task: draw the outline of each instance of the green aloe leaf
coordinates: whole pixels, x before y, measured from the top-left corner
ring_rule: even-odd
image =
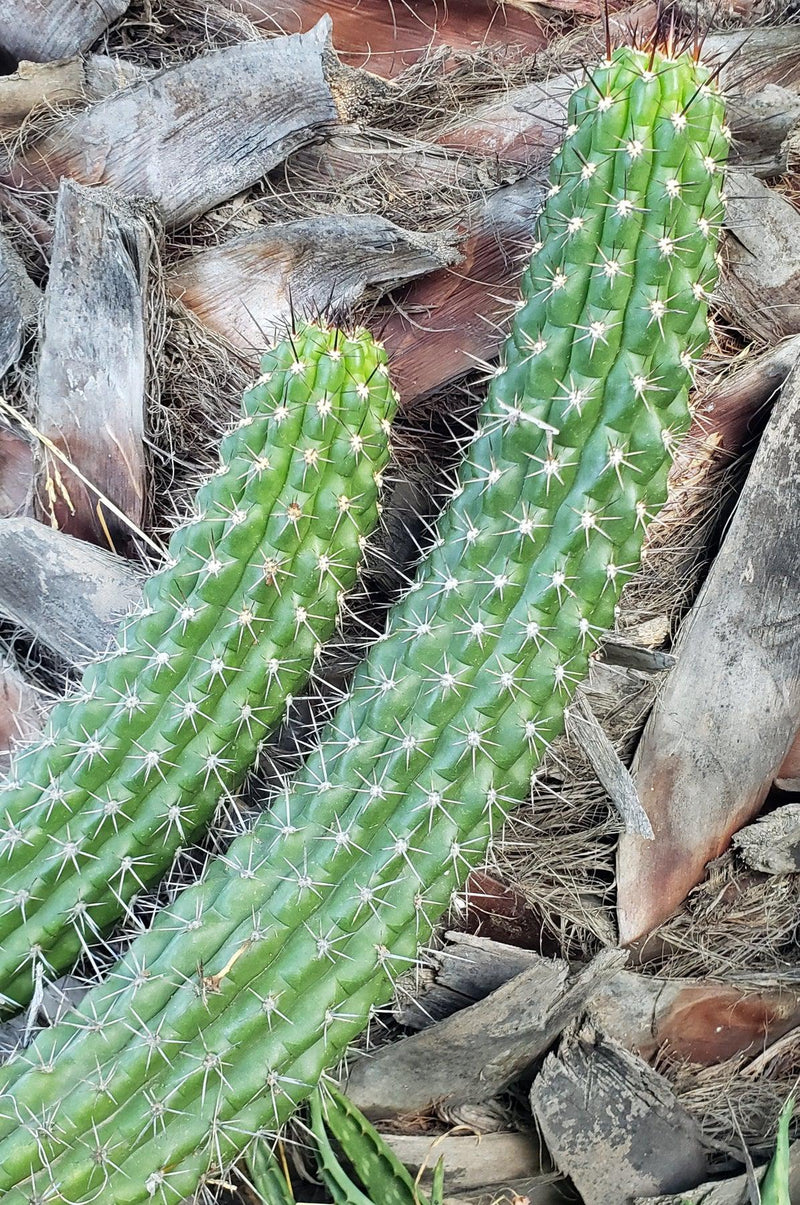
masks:
[[[785,1103],[779,1118],[775,1150],[761,1186],[761,1205],[791,1205],[789,1176],[790,1170],[790,1153],[789,1130],[795,1106],[795,1096],[790,1096]]]

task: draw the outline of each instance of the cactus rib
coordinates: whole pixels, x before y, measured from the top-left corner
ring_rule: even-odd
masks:
[[[720,167],[727,151],[721,100],[705,69],[690,58],[620,48],[571,99],[566,140],[552,166],[552,186],[539,222],[539,243],[522,282],[522,301],[458,484],[413,587],[391,613],[386,637],[376,643],[297,783],[168,909],[73,1014],[0,1071],[0,1187],[5,1205],[41,1200],[178,1203],[211,1167],[226,1166],[254,1135],[278,1126],[385,1001],[472,866],[478,864],[506,811],[526,800],[533,768],[563,725],[564,709],[639,557],[644,528],[664,501],[672,449],[687,425],[691,364],[707,342],[707,297],[716,277],[715,248],[722,214]]]
[[[132,896],[158,877],[207,822],[217,802],[238,788],[266,733],[281,719],[286,700],[305,684],[322,644],[333,635],[341,596],[354,582],[364,540],[377,522],[379,479],[388,454],[388,426],[396,402],[385,371],[385,356],[366,332],[350,336],[308,324],[263,357],[261,380],[245,395],[242,421],[222,442],[220,467],[197,493],[194,516],[170,540],[168,565],[145,584],[143,606],[122,626],[111,655],[88,667],[75,697],[56,706],[45,739],[16,756],[10,781],[0,791],[0,1003],[8,1009],[28,1003],[40,967],[50,974],[64,971],[123,914]]]

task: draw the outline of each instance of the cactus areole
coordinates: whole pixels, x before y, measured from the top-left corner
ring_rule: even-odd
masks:
[[[638,564],[645,527],[664,502],[672,450],[687,426],[692,363],[707,343],[707,297],[714,284],[726,139],[721,101],[707,70],[691,58],[620,48],[571,98],[565,142],[556,157],[518,312],[452,498],[412,588],[397,606],[298,780],[206,873],[201,883],[183,892],[76,1011],[0,1070],[0,1199],[7,1205],[49,1201],[180,1202],[208,1172],[226,1167],[256,1134],[275,1130],[365,1027],[372,1009],[389,1001],[395,983],[510,810],[526,800],[534,767],[563,726],[564,709],[600,635],[611,624],[620,590]]]

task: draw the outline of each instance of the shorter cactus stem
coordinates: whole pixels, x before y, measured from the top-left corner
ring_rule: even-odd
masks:
[[[305,324],[263,356],[261,379],[246,393],[240,423],[222,442],[219,468],[199,490],[192,516],[171,538],[167,566],[145,583],[143,604],[122,626],[110,654],[87,667],[76,695],[55,707],[45,737],[16,756],[9,780],[0,791],[0,1012],[26,1005],[40,972],[54,976],[88,953],[126,912],[133,896],[158,879],[179,852],[203,830],[220,799],[231,799],[265,738],[312,673],[321,647],[334,633],[341,599],[354,584],[365,541],[377,523],[380,475],[388,457],[388,432],[396,400],[386,374],[385,355],[366,331],[350,334]]]

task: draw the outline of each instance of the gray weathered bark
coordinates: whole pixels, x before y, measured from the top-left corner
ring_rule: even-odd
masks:
[[[142,69],[134,64],[99,55],[88,56],[56,62],[38,63],[24,60],[13,74],[0,78],[0,129],[11,130],[21,125],[30,114],[40,109],[98,100],[134,82],[142,76]]]
[[[33,449],[27,437],[15,426],[6,423],[6,419],[0,418],[0,520],[9,516],[30,514],[33,507],[34,461]]]
[[[790,874],[800,872],[800,804],[790,802],[740,830],[733,838],[733,844],[739,855],[751,869],[768,874]]]
[[[753,1199],[750,1189],[750,1182],[747,1172],[721,1181],[711,1181],[678,1196],[673,1195],[641,1198],[636,1200],[635,1205],[752,1205]],[[790,1147],[789,1158],[789,1178],[787,1202],[800,1201],[800,1143],[795,1143]],[[755,1179],[760,1185],[766,1172],[766,1166],[755,1170]]]
[[[415,1177],[423,1169],[420,1183],[424,1191],[429,1191],[433,1171],[440,1157],[444,1160],[446,1192],[460,1194],[480,1191],[482,1205],[492,1201],[509,1201],[509,1194],[514,1192],[529,1199],[531,1205],[563,1205],[563,1194],[553,1182],[557,1177],[541,1168],[540,1144],[529,1135],[518,1133],[497,1133],[480,1135],[382,1135],[390,1147]]]
[[[0,525],[0,615],[14,622],[71,663],[80,663],[105,649],[119,621],[140,597],[141,579],[128,562],[110,553],[46,527],[32,519],[5,519]]]
[[[313,217],[267,227],[200,252],[178,263],[168,274],[168,290],[196,313],[200,320],[243,350],[260,352],[289,318],[292,310],[299,315],[346,310],[374,286],[382,293],[416,277],[452,263],[457,256],[448,238],[408,232],[376,214]]]
[[[146,212],[104,189],[88,189],[64,179],[59,192],[51,266],[45,299],[44,331],[39,363],[35,424],[101,492],[138,527],[143,520],[145,500],[144,434],[146,370],[145,292],[153,239]],[[38,500],[43,516],[66,532],[120,550],[128,546],[131,530],[44,446]]]
[[[434,970],[424,973],[422,989],[415,992],[414,1000],[399,999],[394,1008],[394,1014],[402,1025],[416,1029],[423,1029],[483,999],[509,981],[532,967],[542,967],[543,961],[540,954],[488,938],[458,931],[446,933],[446,946],[431,955]],[[564,973],[568,972],[568,965],[557,960],[544,960],[552,969],[562,965]]]
[[[786,140],[800,122],[800,40],[795,29],[788,25],[753,25],[742,29],[710,34],[704,41],[703,57],[712,64],[723,63],[719,80],[726,96],[728,121],[733,135],[731,162],[759,176],[779,175],[786,170]]]
[[[490,998],[355,1063],[346,1086],[352,1101],[369,1116],[382,1117],[427,1110],[437,1101],[452,1106],[489,1100],[516,1078],[552,1044],[566,1025],[580,1013],[594,990],[625,961],[618,951],[605,952],[572,977],[564,961],[539,958],[528,970],[492,994]]]
[[[0,230],[0,378],[17,362],[25,342],[35,326],[38,314],[40,299],[39,291],[29,278],[22,261],[6,235]]]
[[[729,197],[726,216],[725,265],[717,291],[723,306],[731,311],[737,326],[758,338],[773,343],[786,336],[800,331],[800,214],[790,202],[749,173],[734,171],[728,173],[727,189]]]
[[[22,187],[52,189],[64,175],[88,185],[107,184],[126,196],[154,200],[166,225],[180,226],[249,187],[299,147],[329,131],[338,120],[336,104],[325,73],[330,57],[330,19],[324,18],[306,34],[263,41],[244,42],[160,72],[149,79],[103,101],[74,118],[65,120],[8,169],[8,180]]]
[[[681,635],[677,647],[678,662],[668,679],[640,743],[633,771],[638,793],[653,826],[655,842],[624,833],[620,838],[617,857],[618,915],[621,942],[628,943],[645,934],[673,912],[704,873],[705,864],[725,850],[732,835],[757,813],[795,736],[800,703],[800,363],[790,374],[760,445],[725,540]]]
[[[666,979],[619,968],[600,980],[585,1004],[586,1014],[602,1033],[648,1061],[663,1049],[672,1058],[708,1066],[745,1053],[756,1054],[800,1024],[800,991],[797,984],[777,977],[755,976],[750,980]],[[399,1016],[401,1023],[430,1029],[446,1038],[447,1029],[434,1023],[461,1010],[463,1024],[472,1032],[476,1048],[482,1047],[484,1019],[493,1006],[491,995],[505,984],[504,1007],[512,1013],[514,997],[518,1002],[521,1021],[512,1041],[523,1046],[530,986],[524,972],[544,965],[540,955],[462,933],[450,933],[447,945],[433,957],[437,968],[434,981],[420,992],[416,1006],[404,1005]],[[387,1048],[381,1074],[388,1086],[392,1080],[394,1059],[403,1068],[405,1040]],[[569,967],[557,960],[546,965],[567,975]],[[480,1000],[486,1000],[486,1010],[469,1007]],[[438,1058],[449,1056],[446,1041]]]
[[[567,732],[587,757],[598,779],[608,794],[623,823],[625,831],[649,840],[653,838],[652,827],[638,797],[634,781],[629,771],[619,758],[613,745],[582,694],[578,694],[567,714]]]
[[[0,45],[15,58],[43,62],[66,58],[88,48],[106,29],[109,25],[127,10],[130,0],[31,0],[0,0]]]
[[[778,27],[713,34],[704,41],[704,58],[713,64],[727,62],[720,79],[729,99],[728,116],[733,136],[732,162],[760,175],[776,174],[786,167],[786,140],[800,121],[800,44],[792,27]],[[436,138],[439,145],[461,151],[489,156],[503,163],[532,171],[545,166],[561,139],[567,100],[581,79],[582,71],[569,71],[489,99],[462,116]],[[558,63],[558,51],[551,56]]]
[[[700,1184],[708,1175],[707,1148],[698,1125],[676,1098],[668,1082],[640,1059],[586,1027],[581,1032],[563,1040],[557,1053],[548,1056],[531,1089],[531,1105],[549,1150],[558,1168],[572,1179],[584,1201],[597,1205],[630,1205],[636,1197],[683,1190]]]
[[[41,298],[39,291],[29,278],[22,262],[6,235],[0,230],[0,379],[18,360],[37,323]],[[33,493],[34,460],[31,444],[23,433],[4,416],[0,416],[0,517],[27,513],[32,505]]]

